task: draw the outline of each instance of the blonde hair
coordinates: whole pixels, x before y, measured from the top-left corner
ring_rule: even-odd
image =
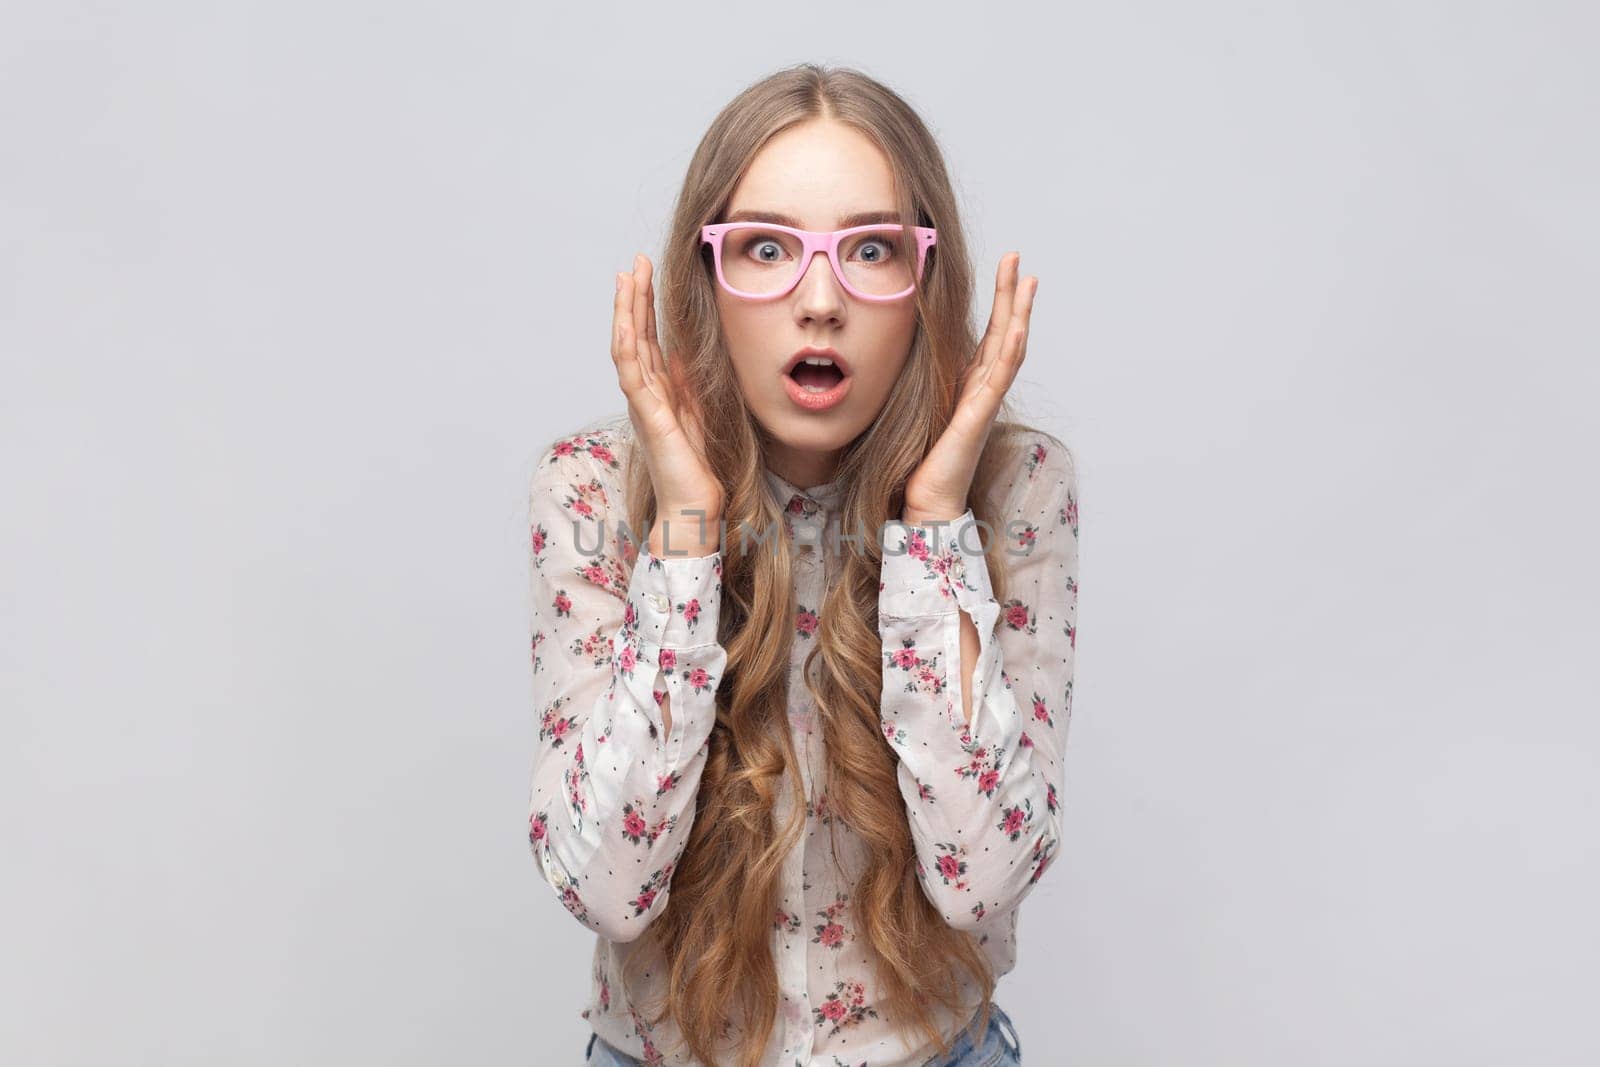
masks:
[[[843,530],[872,532],[901,513],[904,483],[944,431],[956,404],[960,374],[980,342],[969,318],[974,278],[951,184],[934,136],[901,96],[859,71],[805,63],[781,70],[743,89],[715,118],[689,163],[658,270],[663,350],[682,362],[687,386],[703,404],[709,464],[725,488],[723,586],[719,639],[728,652],[690,837],[672,876],[668,904],[642,935],[650,951],[630,956],[623,989],[642,955],[665,967],[664,1002],[640,1014],[653,1025],[670,1013],[692,1057],[709,1064],[733,1024],[742,1030],[733,1063],[755,1066],[775,1024],[779,990],[770,934],[780,899],[782,862],[805,833],[806,803],[786,706],[795,610],[790,542],[780,537],[746,545],[730,531],[778,529],[782,514],[763,477],[767,437],[742,398],[722,336],[709,252],[699,240],[702,225],[720,220],[747,165],[772,136],[797,124],[823,118],[848,125],[875,143],[892,163],[901,223],[937,227],[939,236],[915,299],[917,330],[904,370],[874,423],[846,448],[835,476],[847,486],[840,507]],[[818,720],[825,743],[830,808],[864,841],[870,860],[852,890],[858,934],[870,944],[882,1014],[948,1050],[931,1005],[964,1019],[979,1006],[963,1000],[962,971],[979,988],[983,1013],[973,1036],[985,1027],[996,978],[976,936],[947,925],[919,885],[907,813],[897,785],[897,759],[879,727],[882,671],[876,625],[882,546],[869,536],[863,545],[841,540],[839,577],[820,608],[821,627],[801,678],[818,668]],[[971,508],[991,530],[1004,524],[988,494],[1020,431],[1038,432],[1013,421],[1004,407],[977,466]],[[631,528],[648,530],[657,510],[651,478],[636,449],[630,449],[624,485]],[[1003,538],[990,537],[987,551],[996,599],[1005,601]],[[786,826],[774,825],[774,800],[787,772],[795,800]]]

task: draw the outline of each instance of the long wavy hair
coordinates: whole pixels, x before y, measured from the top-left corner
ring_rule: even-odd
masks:
[[[786,709],[795,606],[790,542],[781,537],[744,544],[734,531],[780,529],[782,507],[763,477],[768,436],[743,401],[721,331],[710,252],[700,241],[701,226],[722,219],[736,185],[759,150],[780,131],[809,120],[830,119],[850,126],[874,142],[891,161],[901,223],[938,227],[939,236],[914,299],[918,326],[905,368],[874,423],[846,447],[835,475],[846,484],[840,516],[846,531],[876,531],[902,511],[904,484],[947,427],[980,337],[970,321],[974,274],[944,161],[930,130],[898,94],[858,70],[805,63],[783,69],[747,87],[715,118],[689,163],[659,266],[660,330],[665,357],[682,361],[687,386],[703,405],[709,465],[724,487],[727,530],[719,638],[728,653],[690,836],[671,879],[668,902],[623,972],[625,992],[642,958],[664,968],[663,999],[639,1013],[653,1025],[670,1013],[692,1058],[712,1064],[735,1024],[741,1035],[727,1062],[755,1066],[775,1024],[779,990],[771,940],[784,860],[805,832],[806,801]],[[882,547],[869,535],[860,546],[841,538],[839,577],[822,602],[818,637],[801,674],[814,696],[826,750],[827,794],[833,814],[863,839],[868,862],[851,890],[857,931],[870,945],[882,1014],[949,1051],[933,1006],[964,1020],[981,1006],[973,1037],[985,1029],[996,978],[975,934],[950,928],[919,886],[908,816],[897,783],[897,759],[879,725],[882,672],[877,614]],[[1008,405],[1001,410],[978,463],[970,507],[988,531],[1004,526],[988,493],[1021,430]],[[631,529],[648,531],[657,513],[653,484],[637,449],[630,449],[624,484]],[[986,552],[997,600],[1006,599],[1002,538],[987,537]],[[785,826],[775,825],[774,800],[787,781],[795,802]],[[963,993],[963,972],[980,992],[977,1005]]]

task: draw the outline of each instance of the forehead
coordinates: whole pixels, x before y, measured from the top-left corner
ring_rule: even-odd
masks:
[[[729,212],[771,212],[794,217],[804,229],[830,230],[840,226],[847,217],[866,212],[893,212],[895,207],[894,177],[888,159],[876,145],[854,129],[832,121],[816,120],[785,130],[766,144],[755,156],[730,198]]]

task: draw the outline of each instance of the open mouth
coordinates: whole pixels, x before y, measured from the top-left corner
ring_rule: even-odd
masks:
[[[844,378],[843,372],[830,361],[823,360],[818,362],[801,361],[792,368],[788,375],[806,392],[825,392],[837,386]]]

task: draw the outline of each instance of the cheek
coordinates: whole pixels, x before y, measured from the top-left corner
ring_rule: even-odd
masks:
[[[877,354],[858,373],[863,380],[857,384],[868,386],[869,392],[886,394],[903,371],[909,358],[911,344],[915,338],[915,321],[914,317],[903,320],[884,321],[867,346],[867,350]]]

